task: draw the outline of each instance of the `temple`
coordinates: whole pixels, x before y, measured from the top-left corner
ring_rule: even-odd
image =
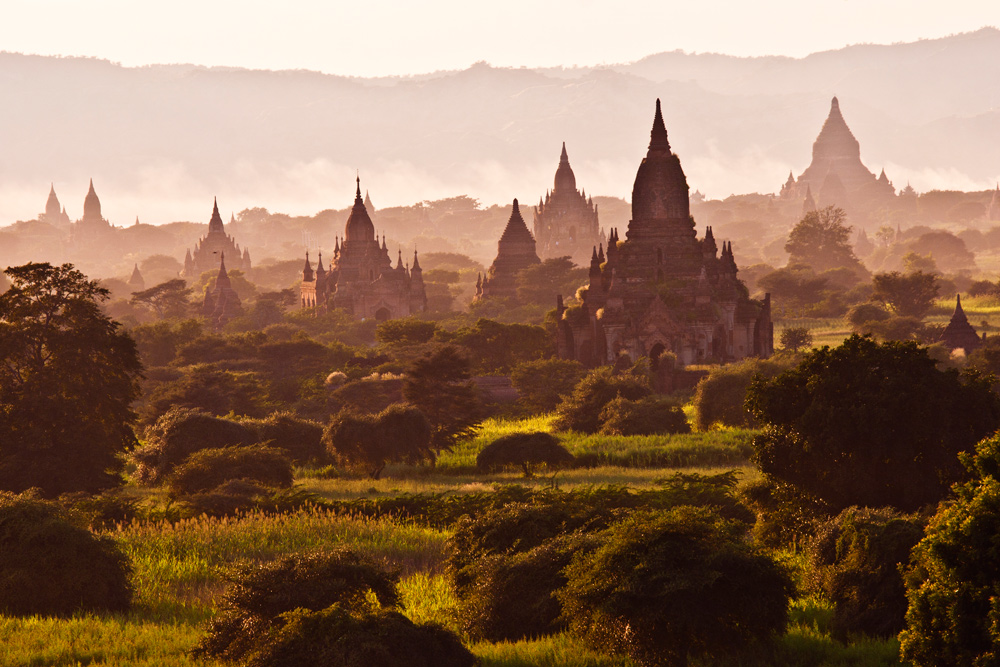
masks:
[[[983,341],[968,321],[961,304],[960,295],[956,295],[956,306],[953,314],[940,339],[943,344],[953,350],[960,348],[968,353],[980,347]]]
[[[232,286],[231,280],[226,269],[224,253],[221,253],[219,260],[218,273],[214,285],[206,288],[202,309],[202,314],[206,316],[215,327],[219,328],[233,318],[243,314],[241,300]]]
[[[536,242],[528,230],[519,210],[518,200],[514,198],[511,216],[498,242],[498,252],[485,277],[481,276],[477,281],[475,301],[491,298],[503,298],[517,301],[517,275],[521,270],[540,263],[540,259],[536,253]]]
[[[577,190],[575,175],[569,163],[566,147],[563,143],[560,161],[555,174],[553,189],[545,195],[534,209],[533,226],[538,255],[543,259],[568,256],[579,266],[586,266],[592,247],[604,242],[599,227],[597,207],[585,193]]]
[[[83,216],[72,226],[71,235],[73,244],[79,247],[97,244],[104,240],[112,230],[112,226],[102,215],[101,204],[91,179],[89,185],[89,189],[84,201]]]
[[[579,291],[583,303],[566,308],[559,295],[557,345],[560,356],[591,366],[613,363],[624,355],[633,360],[646,355],[656,370],[662,354],[672,352],[678,365],[731,361],[753,356],[768,357],[774,350],[769,294],[761,301],[752,300],[738,277],[731,244],[723,242],[721,254],[710,227],[703,238],[698,240],[689,206],[689,188],[678,157],[671,151],[658,99],[649,147],[635,178],[632,196],[632,216],[624,240],[615,228],[610,231],[606,254],[603,247],[592,248],[589,284]]]
[[[145,290],[145,283],[136,263],[134,265],[134,269],[127,284],[131,292],[139,292]]]
[[[51,184],[44,212],[38,215],[38,220],[49,224],[61,230],[68,230],[71,223],[64,207],[61,207],[60,203],[54,189],[54,184]]]
[[[412,266],[405,266],[400,249],[394,268],[384,239],[379,243],[369,214],[361,197],[360,182],[358,177],[356,198],[345,227],[343,243],[337,238],[329,270],[324,267],[321,253],[314,271],[307,250],[300,292],[301,307],[322,310],[340,308],[357,318],[383,320],[408,316],[426,309],[427,298],[417,254],[414,249]]]
[[[251,268],[251,261],[248,248],[241,251],[233,237],[227,234],[215,199],[207,235],[198,240],[193,252],[189,250],[185,255],[183,276],[190,279],[196,278],[206,271],[217,271],[221,264],[223,254],[227,254],[230,258],[231,267],[248,273]]]
[[[781,189],[781,198],[786,199],[804,199],[810,194],[817,198],[819,207],[834,206],[856,211],[869,210],[891,199],[896,191],[883,170],[877,178],[862,162],[860,156],[860,144],[847,125],[841,111],[838,99],[833,96],[829,114],[812,148],[812,162],[796,180],[791,174]]]

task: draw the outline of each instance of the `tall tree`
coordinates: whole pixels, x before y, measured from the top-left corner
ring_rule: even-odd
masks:
[[[818,272],[840,267],[850,268],[866,275],[868,273],[856,256],[849,240],[854,228],[846,224],[846,215],[843,209],[831,206],[807,213],[792,229],[785,247],[790,256],[789,263],[808,265]]]
[[[883,303],[897,315],[921,318],[928,312],[938,294],[939,287],[937,277],[933,274],[920,271],[913,273],[903,274],[895,272],[875,274],[872,280],[873,289],[872,300]]]
[[[13,286],[0,296],[0,488],[17,491],[37,486],[50,495],[73,491],[96,491],[118,484],[119,455],[137,443],[131,427],[135,417],[129,405],[138,397],[142,367],[133,341],[98,305],[109,297],[107,291],[68,264],[56,267],[46,263],[31,263],[5,270]]]
[[[958,453],[971,450],[977,441],[1000,427],[1000,398],[992,391],[988,380],[973,373],[962,375],[956,370],[939,371],[926,350],[911,342],[892,341],[880,344],[870,338],[854,335],[837,348],[824,347],[809,353],[799,365],[770,380],[758,379],[751,384],[746,404],[765,431],[753,441],[754,457],[762,472],[818,497],[838,510],[854,505],[873,507],[891,506],[904,511],[913,511],[940,500],[961,474]]]
[[[472,436],[478,428],[481,418],[482,408],[475,385],[471,381],[470,360],[454,345],[445,345],[414,361],[405,378],[403,393],[406,401],[424,413],[432,427],[431,447],[436,450],[450,450],[460,439]]]

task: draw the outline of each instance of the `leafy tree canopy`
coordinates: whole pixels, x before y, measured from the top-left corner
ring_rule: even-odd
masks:
[[[0,296],[0,488],[19,491],[36,486],[53,495],[71,491],[96,491],[121,483],[116,473],[122,466],[119,455],[137,444],[131,426],[135,417],[129,405],[138,397],[142,368],[133,340],[99,306],[109,293],[68,264],[31,263],[5,270],[13,286]]]
[[[843,209],[831,206],[807,213],[793,228],[784,249],[790,254],[789,264],[805,264],[819,271],[840,267],[847,267],[857,270],[861,273],[868,273],[855,255],[849,239],[854,228],[846,224],[846,214]]]
[[[746,404],[765,430],[754,442],[754,460],[764,473],[789,483],[830,503],[837,511],[853,504],[872,507],[891,506],[909,512],[940,500],[961,471],[957,456],[1000,425],[1000,399],[990,388],[989,381],[974,373],[961,375],[955,370],[939,371],[931,357],[914,343],[893,341],[879,344],[871,338],[854,335],[837,348],[825,346],[808,354],[800,364],[771,380],[757,379],[750,386]]]
[[[918,271],[914,273],[905,274],[894,272],[876,274],[872,280],[874,291],[871,299],[884,304],[897,315],[920,318],[924,317],[931,307],[938,294],[938,278],[933,274]]]

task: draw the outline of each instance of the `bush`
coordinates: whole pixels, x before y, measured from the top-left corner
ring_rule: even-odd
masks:
[[[481,470],[491,470],[513,466],[522,468],[525,477],[532,477],[532,465],[545,465],[549,467],[559,467],[572,465],[574,458],[559,442],[558,438],[546,432],[532,432],[530,433],[513,433],[498,438],[484,448],[477,456],[477,467]]]
[[[518,393],[518,402],[532,412],[548,412],[554,410],[562,399],[571,392],[584,375],[584,368],[578,361],[552,358],[525,362],[519,364],[513,368],[510,375],[512,384]]]
[[[748,392],[748,405],[766,428],[754,441],[754,461],[764,473],[794,485],[806,493],[817,496],[838,511],[852,505],[874,507],[891,506],[907,513],[941,500],[962,472],[957,456],[1000,426],[1000,398],[991,390],[989,381],[977,374],[938,369],[926,350],[913,343],[891,342],[880,344],[869,338],[854,335],[837,348],[824,347],[807,355],[801,364],[770,381],[758,380]]]
[[[641,399],[651,394],[651,389],[647,380],[630,373],[616,375],[610,367],[601,367],[590,372],[577,384],[572,393],[559,404],[556,418],[553,425],[556,430],[595,433],[601,428],[600,415],[605,406],[617,397],[633,400]]]
[[[193,454],[182,464],[176,467],[166,479],[167,486],[174,497],[212,490],[229,481],[240,480],[255,482],[268,487],[287,488],[293,484],[293,472],[292,467],[283,450],[260,445],[202,450]]]
[[[883,637],[896,636],[903,628],[907,603],[900,565],[908,562],[910,551],[923,536],[923,521],[911,516],[902,515],[889,508],[877,509],[849,507],[834,518],[820,525],[809,549],[812,585],[834,604],[833,635],[846,641],[848,633],[862,633]]]
[[[758,375],[768,378],[775,376],[792,365],[792,358],[766,360],[751,358],[713,368],[698,384],[695,392],[694,403],[696,414],[696,425],[699,431],[706,431],[717,425],[745,428],[755,428],[758,424],[745,405],[747,390],[753,378]]]
[[[263,419],[245,419],[240,422],[254,431],[258,442],[283,450],[288,458],[295,464],[324,464],[328,456],[322,442],[323,426],[312,421],[297,418],[291,412],[280,412]]]
[[[689,433],[691,429],[683,410],[671,400],[660,396],[650,396],[634,401],[619,396],[608,403],[601,412],[600,418],[601,424],[600,433],[608,435],[618,435],[622,436]]]
[[[930,667],[940,665],[995,665],[1000,661],[1000,542],[997,538],[1000,533],[1000,435],[994,434],[977,445],[975,455],[962,457],[969,480],[953,487],[954,502],[942,504],[927,526],[925,536],[912,551],[910,565],[903,575],[909,604],[906,615],[906,628],[900,635],[901,657],[917,667]]]
[[[344,465],[363,467],[373,479],[377,479],[386,465],[391,462],[403,462],[409,464],[418,464],[428,460],[434,461],[435,455],[431,445],[431,427],[426,417],[417,408],[396,404],[375,415],[357,415],[343,410],[334,417],[324,431],[323,442],[328,452]]]
[[[63,494],[57,499],[62,506],[76,513],[85,519],[87,526],[93,530],[111,529],[118,525],[127,524],[142,516],[142,512],[136,500],[122,495],[116,491],[107,491],[98,495],[93,495],[81,493]]]
[[[403,664],[424,665],[472,665],[472,657],[451,633],[435,626],[416,626],[395,611],[399,604],[396,575],[386,571],[369,559],[341,547],[327,552],[291,556],[259,567],[248,566],[240,571],[223,597],[220,614],[211,622],[208,633],[194,650],[196,656],[261,667],[335,667],[386,666]],[[437,651],[439,662],[430,661]]]
[[[715,660],[746,655],[759,646],[766,648],[786,629],[789,599],[795,589],[787,573],[768,556],[756,550],[743,537],[743,527],[724,521],[705,508],[680,507],[666,512],[635,512],[596,536],[602,544],[594,551],[578,553],[563,572],[568,584],[556,593],[573,632],[598,649],[628,654],[638,665],[684,665],[694,656]]]
[[[402,614],[393,610],[356,610],[337,604],[320,611],[311,612],[299,609],[283,614],[281,625],[269,632],[267,638],[251,653],[243,664],[247,667],[400,667],[472,667],[477,661],[454,633],[434,624],[415,624]]]
[[[248,480],[230,480],[207,492],[200,492],[183,496],[181,517],[206,515],[214,517],[228,517],[255,511],[273,513],[288,513],[325,504],[316,495],[297,488],[276,490]]]
[[[244,425],[199,411],[182,408],[173,408],[161,416],[147,432],[146,444],[134,452],[132,456],[137,465],[136,477],[141,483],[154,484],[159,482],[190,455],[200,450],[253,444],[257,439],[253,431]]]
[[[593,539],[581,534],[550,538],[529,551],[511,554],[495,554],[481,558],[472,564],[471,575],[477,584],[468,589],[466,597],[462,600],[458,613],[463,629],[473,638],[492,642],[515,641],[558,633],[566,628],[566,619],[561,616],[562,608],[554,593],[567,583],[562,571],[581,550],[594,548]]]
[[[795,548],[813,536],[815,532],[816,522],[830,518],[830,507],[819,499],[809,495],[790,484],[765,477],[745,485],[740,492],[740,498],[757,517],[752,531],[756,543],[772,548]]]
[[[131,567],[115,541],[109,537],[98,537],[85,528],[75,524],[67,513],[54,503],[41,500],[28,493],[16,495],[0,491],[0,571],[0,613],[17,616],[44,615],[67,616],[80,612],[125,612],[131,606],[132,594],[130,579]]]
[[[867,325],[873,322],[881,322],[889,319],[891,315],[885,308],[880,305],[869,302],[854,305],[849,310],[847,314],[847,319],[853,330],[858,333],[864,333],[867,329]]]
[[[343,410],[348,410],[360,414],[377,414],[392,405],[403,401],[403,379],[395,376],[385,377],[377,374],[343,384],[331,391],[328,397],[327,406],[330,414],[335,414]]]

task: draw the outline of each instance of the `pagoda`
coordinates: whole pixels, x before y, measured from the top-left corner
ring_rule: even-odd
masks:
[[[604,242],[599,227],[597,207],[585,193],[577,189],[575,175],[570,165],[564,141],[559,163],[554,178],[554,186],[534,208],[533,230],[539,257],[544,259],[568,256],[578,265],[585,266],[588,260],[593,246]]]
[[[511,216],[498,242],[498,252],[485,277],[480,276],[477,282],[475,301],[491,298],[502,298],[517,300],[517,274],[522,270],[541,262],[536,252],[536,243],[525,223],[519,209],[518,199],[514,199]]]
[[[202,307],[202,314],[207,317],[216,328],[220,328],[228,321],[243,314],[243,310],[240,298],[233,287],[225,265],[224,252],[219,259],[219,267],[215,282],[211,288],[206,287],[206,291]]]
[[[646,356],[655,369],[662,354],[672,352],[678,365],[731,361],[755,356],[768,357],[774,350],[769,294],[761,301],[751,300],[739,278],[731,243],[723,242],[720,251],[710,226],[699,240],[690,214],[689,187],[678,157],[671,150],[660,106],[657,100],[649,148],[637,171],[632,192],[632,216],[623,242],[616,228],[609,232],[606,254],[603,247],[592,248],[589,283],[579,291],[583,303],[566,308],[561,296],[557,298],[558,316],[557,346],[560,356],[592,366],[614,363],[623,357],[633,360]]]
[[[220,267],[223,254],[229,255],[232,268],[241,270],[245,273],[250,271],[251,265],[249,250],[245,248],[241,251],[239,246],[232,237],[227,233],[215,199],[213,205],[213,210],[209,223],[208,233],[198,241],[193,252],[189,249],[186,254],[184,262],[183,276],[189,279],[197,278],[206,271],[217,271]]]
[[[952,316],[941,336],[941,342],[949,348],[953,350],[961,348],[970,353],[982,345],[982,340],[968,321],[961,304],[960,295],[956,295],[956,306]]]
[[[360,192],[360,178],[358,177],[355,201],[345,226],[343,242],[337,237],[329,269],[324,267],[321,252],[314,271],[307,250],[300,288],[300,303],[302,308],[313,308],[324,311],[339,307],[358,319],[374,318],[379,321],[407,316],[426,310],[426,292],[416,250],[414,250],[412,266],[404,265],[401,250],[397,254],[397,262],[394,268],[383,236],[381,245]]]

